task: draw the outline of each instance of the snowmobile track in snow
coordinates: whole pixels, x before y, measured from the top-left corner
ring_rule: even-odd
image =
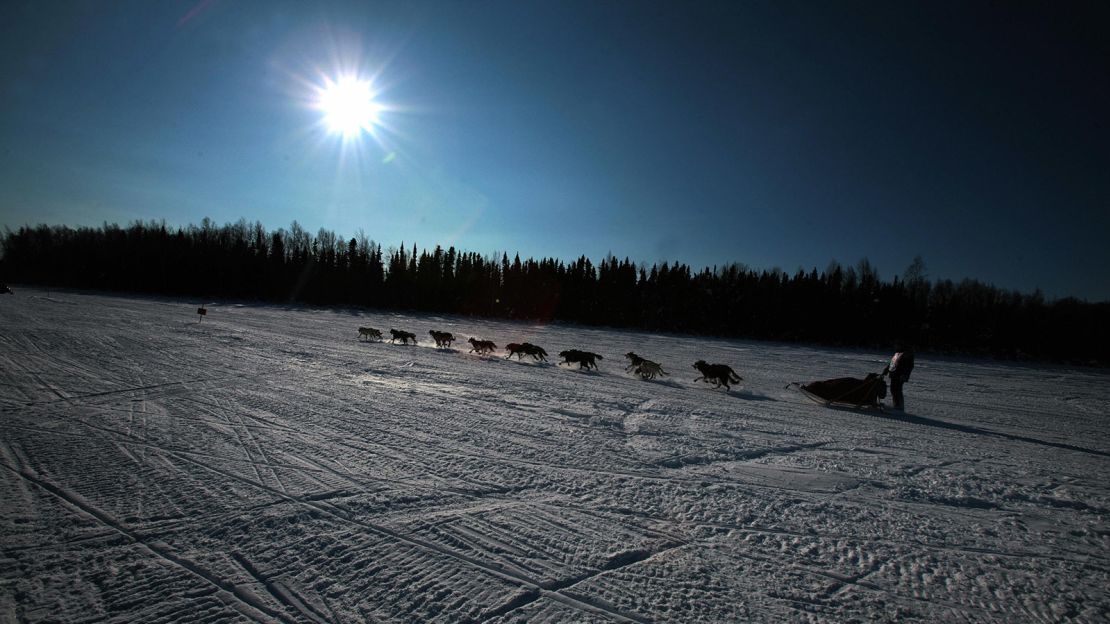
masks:
[[[828,409],[780,388],[788,381],[866,374],[890,354],[475,319],[211,302],[203,324],[196,323],[194,302],[54,290],[49,300],[22,286],[0,308],[0,620],[75,622],[83,621],[482,622],[953,621],[1104,621],[1110,612],[1110,469],[1109,376],[1104,371],[921,357],[905,395],[910,416]],[[451,331],[457,338],[540,344],[550,353],[585,346],[605,356],[596,372],[430,347],[359,342],[355,329],[366,326]],[[731,394],[694,384],[690,362],[725,361],[745,379]],[[660,362],[673,376],[651,383],[625,373],[619,354],[635,350]]]

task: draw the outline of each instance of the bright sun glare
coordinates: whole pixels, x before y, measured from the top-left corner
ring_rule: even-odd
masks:
[[[374,95],[369,82],[350,77],[340,77],[335,82],[328,80],[319,93],[318,107],[325,115],[325,123],[332,132],[342,133],[345,137],[354,137],[364,130],[370,133],[379,120],[378,114],[381,108],[374,100]]]

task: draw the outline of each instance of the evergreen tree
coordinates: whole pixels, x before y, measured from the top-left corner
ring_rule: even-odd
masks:
[[[833,260],[824,271],[799,269],[791,276],[778,269],[756,271],[739,264],[693,270],[678,262],[640,266],[610,254],[596,265],[584,255],[566,264],[556,259],[491,256],[436,246],[432,252],[403,244],[386,252],[363,234],[346,240],[323,228],[312,237],[295,220],[289,228],[267,233],[261,223],[243,220],[221,226],[206,218],[199,224],[169,229],[164,222],[133,222],[125,228],[107,222],[98,228],[26,227],[3,233],[0,275],[4,280],[99,289],[115,289],[206,297],[253,297],[271,300],[390,307],[487,316],[548,320],[784,340],[801,340],[845,345],[886,346],[899,339],[913,340],[918,348],[991,354],[1008,357],[1044,357],[1103,363],[1110,341],[1110,303],[1091,304],[1071,298],[1048,302],[1039,290],[1026,295],[973,280],[929,282],[925,261],[916,256],[901,276],[885,282],[866,258],[847,268]]]

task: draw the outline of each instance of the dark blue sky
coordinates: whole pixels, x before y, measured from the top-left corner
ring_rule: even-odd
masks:
[[[312,232],[323,226],[349,237],[360,229],[382,244],[454,245],[470,251],[598,259],[610,252],[639,261],[677,260],[699,266],[742,262],[756,268],[824,269],[832,258],[849,265],[867,256],[887,280],[921,254],[933,279],[972,277],[1007,288],[1110,301],[1110,37],[1110,13],[1098,3],[1012,3],[564,2],[193,2],[6,2],[0,10],[0,226],[39,223],[82,225],[164,218],[170,224],[258,219],[273,230],[297,220]],[[383,125],[355,142],[325,131],[310,85],[351,68],[375,79]]]

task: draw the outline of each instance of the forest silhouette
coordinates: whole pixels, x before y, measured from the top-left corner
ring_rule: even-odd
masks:
[[[832,262],[823,270],[754,270],[739,264],[695,270],[680,262],[640,265],[611,255],[596,264],[584,256],[572,261],[488,255],[450,249],[418,250],[416,245],[385,249],[363,235],[347,240],[324,228],[312,236],[297,223],[269,233],[261,223],[242,220],[220,226],[205,218],[200,225],[172,228],[158,222],[74,228],[42,225],[4,232],[0,279],[10,282],[209,298],[219,297],[410,310],[475,316],[566,322],[660,331],[846,346],[888,348],[897,341],[911,341],[920,350],[1105,365],[1110,338],[1110,302],[1090,303],[1071,298],[1048,301],[1039,291],[1027,294],[1003,289],[972,279],[930,281],[920,256],[901,275],[885,281],[865,258],[852,267]]]

